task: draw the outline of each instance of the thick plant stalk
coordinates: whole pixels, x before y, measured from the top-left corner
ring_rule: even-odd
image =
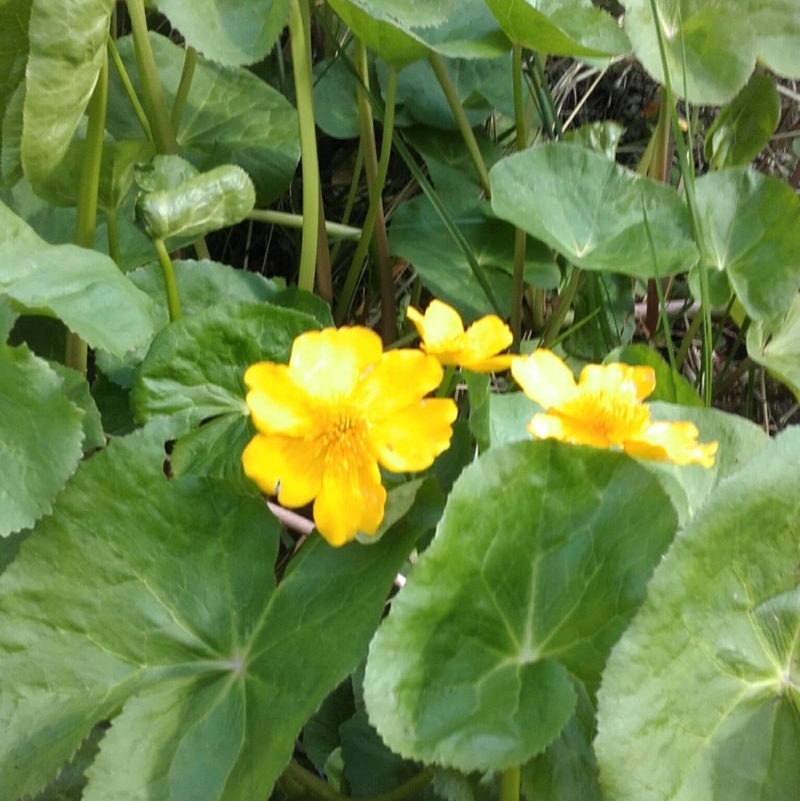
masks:
[[[157,150],[160,154],[173,155],[178,154],[178,146],[156,68],[154,55],[148,37],[147,24],[143,0],[126,0],[129,13],[134,41],[138,73],[144,97],[144,106]]]
[[[171,259],[164,243],[162,239],[154,239],[153,243],[156,250],[164,279],[165,284],[170,322],[175,322],[181,318],[181,307],[176,277]]]
[[[524,230],[517,228],[515,232],[514,262],[512,284],[512,302],[510,320],[510,325],[516,344],[521,340],[521,326],[524,285],[524,269],[527,237]],[[513,49],[512,68],[512,74],[515,120],[516,145],[518,153],[525,149],[527,142],[527,134],[523,104],[522,81],[522,50],[521,45],[515,44]]]
[[[700,284],[701,306],[703,329],[703,399],[706,406],[711,407],[713,392],[713,337],[708,270],[708,262],[702,250],[701,222],[695,196],[693,164],[691,164],[680,126],[674,99],[661,26],[657,25],[656,32],[664,79],[665,100],[669,108],[677,153],[684,184],[685,195],[690,214],[695,242],[701,250],[701,257],[697,267]],[[658,19],[655,0],[649,0],[654,19]]]
[[[432,52],[429,56],[429,62],[444,93],[476,169],[481,187],[487,198],[491,197],[491,191],[488,171],[476,139],[454,86],[440,56]]]
[[[171,112],[170,121],[173,132],[177,132],[179,128],[182,114],[186,104],[191,86],[197,62],[197,51],[192,46],[187,46],[185,50],[184,63],[178,87]]]
[[[81,170],[75,238],[76,245],[87,248],[93,248],[96,228],[99,184],[102,158],[108,90],[108,61],[104,58],[88,108],[88,126]],[[70,331],[67,336],[65,359],[67,365],[85,375],[87,367],[87,344],[79,337]]]
[[[507,769],[501,773],[500,782],[500,791],[499,795],[500,801],[519,801],[520,796],[521,768],[518,766]]]
[[[358,91],[358,104],[365,169],[370,201],[360,240],[353,257],[342,294],[334,316],[338,324],[343,322],[355,290],[370,240],[374,235],[379,271],[381,306],[381,334],[385,345],[390,344],[396,337],[396,307],[392,274],[382,202],[382,191],[388,170],[388,163],[391,150],[397,81],[397,72],[393,67],[390,71],[384,114],[381,159],[378,163],[371,104],[364,91]],[[356,39],[356,70],[366,91],[369,91],[369,81],[366,46]]]
[[[313,293],[315,280],[320,206],[320,179],[313,106],[313,89],[311,67],[310,12],[306,0],[291,0],[289,27],[301,149],[303,223],[298,288]]]

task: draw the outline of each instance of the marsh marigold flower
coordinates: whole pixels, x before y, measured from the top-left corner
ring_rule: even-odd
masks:
[[[374,535],[383,517],[386,493],[381,483],[379,465],[393,472],[417,471],[427,468],[449,445],[457,409],[452,400],[424,398],[442,380],[442,369],[437,361],[418,350],[395,350],[383,354],[380,337],[367,328],[349,327],[303,333],[295,339],[288,365],[263,362],[252,365],[243,378],[249,390],[246,399],[257,433],[244,450],[242,457],[244,472],[267,494],[276,495],[283,506],[300,507],[312,501],[315,526],[330,544],[339,546],[355,538],[358,532]]]
[[[634,456],[684,465],[694,463],[709,467],[713,465],[718,443],[697,443],[698,429],[690,422],[663,422],[651,420],[648,407],[641,401],[655,389],[655,373],[651,367],[618,364],[584,366],[577,384],[569,367],[551,351],[539,349],[528,357],[515,360],[512,366],[512,374],[527,396],[545,408],[545,414],[535,414],[527,428],[535,436],[603,448],[620,449]]]
[[[445,366],[458,366],[474,372],[488,373],[507,370],[515,357],[497,354],[509,347],[513,340],[512,332],[499,317],[492,315],[485,316],[474,323],[465,331],[461,317],[453,308],[438,300],[432,300],[423,316],[417,309],[410,307],[406,314],[414,324],[422,341],[422,349]]]

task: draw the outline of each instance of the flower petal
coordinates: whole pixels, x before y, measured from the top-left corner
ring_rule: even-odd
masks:
[[[381,483],[379,470],[376,461],[366,454],[361,454],[359,458],[350,458],[346,460],[330,460],[325,472],[321,490],[314,503],[313,511],[315,524],[321,535],[332,545],[338,547],[354,539],[357,533],[374,534],[383,518],[386,498],[386,492]]]
[[[522,358],[512,354],[504,354],[495,356],[482,360],[466,362],[462,364],[463,368],[475,373],[496,373],[508,371],[514,361]]]
[[[447,351],[452,350],[452,342],[464,333],[463,321],[457,311],[448,305],[438,300],[433,300],[428,306],[423,317],[416,309],[408,308],[407,317],[412,320],[422,339],[425,350],[429,352]]]
[[[345,327],[338,329],[331,328],[303,333],[294,340],[289,366],[296,384],[303,386],[311,397],[330,402],[334,402],[349,397],[363,374],[381,358],[382,344],[379,336],[369,329],[362,327]]]
[[[543,414],[540,413],[533,416],[526,428],[534,437],[541,439],[556,439],[560,441],[565,441],[565,434],[561,418],[553,415]]]
[[[632,366],[621,363],[611,363],[606,365],[586,365],[581,372],[579,382],[579,389],[587,391],[629,395],[637,400],[641,400],[652,393],[656,384],[655,371],[650,366]]]
[[[245,398],[254,424],[259,431],[264,434],[277,433],[296,436],[311,431],[314,419],[313,406],[309,401],[304,389],[293,380],[290,370],[287,366],[268,362],[253,364],[246,372],[244,378],[245,383],[250,389]]]
[[[451,399],[426,399],[408,406],[371,426],[369,436],[378,456],[381,465],[393,472],[414,472],[428,468],[437,456],[449,447],[452,434],[451,424],[455,421],[458,412],[456,404]]]
[[[655,422],[647,430],[642,437],[622,443],[624,450],[631,455],[659,461],[668,461],[681,465],[696,463],[708,468],[713,465],[718,443],[698,443],[697,438],[699,434],[698,429],[690,422]]]
[[[442,367],[435,357],[427,355],[416,349],[399,349],[384,353],[375,367],[363,380],[353,396],[353,403],[362,409],[371,419],[379,421],[410,405],[419,401],[430,392],[438,387],[442,380],[443,372]]]
[[[578,390],[571,369],[557,356],[547,349],[537,349],[530,356],[516,359],[512,362],[511,369],[513,375],[528,397],[547,409],[561,404],[573,398]]]
[[[319,492],[323,482],[324,455],[316,441],[277,435],[267,435],[257,434],[248,444],[242,454],[242,462],[245,474],[266,494],[277,495],[280,503],[288,507],[298,507],[309,503]]]
[[[513,335],[509,327],[496,315],[488,315],[479,319],[468,328],[465,335],[465,357],[471,361],[484,360],[496,355],[510,346],[513,341]],[[470,365],[464,363],[465,367]]]

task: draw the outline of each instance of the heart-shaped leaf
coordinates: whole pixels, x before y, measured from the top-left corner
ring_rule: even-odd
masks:
[[[624,455],[550,441],[516,443],[492,448],[462,472],[453,489],[433,543],[420,558],[371,645],[365,680],[365,696],[369,717],[387,744],[400,755],[465,771],[501,769],[526,762],[556,738],[571,715],[576,702],[573,677],[595,689],[608,652],[643,599],[648,577],[674,533],[677,521],[669,499],[651,474]]]
[[[283,96],[251,72],[242,68],[223,66],[199,56],[186,104],[176,133],[181,155],[202,172],[224,164],[237,164],[247,172],[255,185],[259,203],[266,204],[281,196],[291,180],[299,158],[299,140],[296,111]],[[185,51],[165,37],[151,32],[150,40],[167,104],[171,107],[181,79]],[[116,73],[112,71],[110,78],[107,128],[116,140],[141,138],[141,127]],[[136,91],[140,92],[132,37],[124,37],[117,42],[118,50]]]
[[[800,429],[782,434],[718,489],[676,541],[657,570],[649,586],[647,602],[611,654],[599,696],[597,752],[607,797],[625,801],[676,799],[748,801],[755,798],[792,801],[800,784],[800,657],[800,593],[798,589],[800,510],[796,498],[800,477]]]
[[[710,272],[725,272],[738,298],[748,314],[756,320],[775,318],[786,313],[800,285],[800,200],[792,188],[780,180],[746,168],[735,168],[707,174],[696,181],[696,197],[703,241],[703,251],[709,261]]]
[[[637,175],[596,152],[568,144],[551,143],[533,147],[524,152],[501,159],[491,170],[492,206],[496,214],[556,249],[577,266],[589,270],[602,270],[647,278],[687,271],[697,260],[697,251],[692,238],[690,219],[686,206],[672,187]]]
[[[776,320],[757,320],[752,323],[747,332],[747,348],[749,356],[756,362],[762,365],[773,375],[788,386],[800,400],[800,295],[796,295],[788,312],[784,318]]]

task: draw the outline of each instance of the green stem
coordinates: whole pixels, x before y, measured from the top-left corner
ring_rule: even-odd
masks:
[[[105,58],[101,65],[96,84],[88,108],[88,122],[82,162],[78,198],[75,243],[84,248],[93,249],[96,229],[99,185],[103,148],[108,91],[108,62]],[[87,367],[87,344],[73,332],[68,332],[65,357],[67,365],[85,375]]]
[[[185,50],[184,62],[178,88],[173,103],[170,119],[171,127],[174,132],[178,132],[183,111],[187,102],[197,62],[197,52],[195,48],[187,46]]]
[[[130,18],[134,42],[138,72],[144,98],[144,104],[158,154],[174,155],[178,153],[177,143],[164,97],[155,62],[154,56],[148,35],[144,0],[126,0]]]
[[[351,801],[348,797],[339,793],[327,783],[312,774],[297,763],[292,760],[287,767],[283,775],[288,781],[284,784],[284,789],[290,791],[296,788],[300,791],[292,793],[292,797],[308,798],[317,801]],[[375,796],[359,799],[359,801],[402,801],[413,798],[430,784],[433,778],[433,771],[429,768],[423,770],[402,784],[390,791]]]
[[[374,235],[378,255],[381,303],[381,334],[386,345],[396,337],[396,309],[393,280],[383,213],[382,192],[388,169],[394,125],[394,116],[396,104],[397,70],[390,66],[384,111],[380,161],[378,161],[374,133],[372,109],[367,94],[363,91],[358,91],[358,104],[361,127],[361,140],[370,201],[359,242],[354,253],[334,317],[339,325],[344,321],[354,294],[371,239]],[[355,47],[356,70],[365,89],[369,90],[369,78],[366,46],[360,40],[356,40]]]
[[[661,27],[656,25],[656,31],[662,68],[664,75],[665,100],[669,104],[672,126],[684,187],[685,194],[690,213],[695,241],[700,251],[698,270],[700,285],[702,322],[703,326],[703,397],[706,406],[711,406],[713,391],[713,338],[708,271],[708,260],[704,252],[701,221],[695,195],[693,166],[689,159],[685,142],[681,131],[673,93]],[[650,0],[650,5],[654,18],[658,18],[655,0]],[[686,66],[684,62],[684,76],[686,73]]]
[[[312,60],[310,34],[310,11],[306,0],[291,0],[289,26],[301,152],[303,223],[298,288],[313,293],[315,279],[319,215],[320,211],[319,168],[313,106]]]
[[[456,367],[453,365],[448,365],[444,368],[444,372],[442,380],[435,394],[437,398],[449,397],[455,375]]]
[[[693,340],[703,322],[702,315],[696,315],[691,320],[682,338],[680,347],[675,358],[677,370],[681,370],[686,357]]]
[[[510,320],[511,328],[515,342],[519,342],[521,338],[522,307],[524,287],[524,270],[527,238],[524,229],[517,228],[515,232],[514,257],[512,285],[512,300]],[[516,145],[519,152],[525,149],[527,137],[522,87],[522,46],[516,43],[513,48],[512,73],[516,134]]]
[[[469,123],[455,87],[448,73],[440,56],[432,52],[429,56],[429,61],[436,77],[444,93],[476,169],[482,189],[488,199],[491,195],[490,181],[487,168],[473,131]]]
[[[109,38],[108,43],[108,49],[129,101],[148,141],[153,141],[153,136],[147,116],[136,93],[129,75],[121,58],[119,52],[113,39]]]
[[[553,342],[565,320],[579,287],[583,277],[582,271],[573,266],[571,275],[567,285],[561,293],[556,304],[542,336],[542,347],[547,347]]]
[[[161,266],[165,284],[170,322],[175,322],[181,318],[181,309],[177,283],[173,265],[168,252],[162,239],[154,239],[153,244],[157,253],[159,262]]]
[[[520,795],[521,769],[519,765],[508,769],[501,773],[499,801],[519,801]]]
[[[108,209],[106,213],[107,239],[109,255],[119,266],[120,262],[120,251],[117,214],[117,209]]]
[[[347,224],[350,219],[357,195],[360,177],[363,167],[364,158],[363,153],[363,144],[360,140],[352,173],[351,181],[342,215],[342,224]],[[336,261],[341,244],[341,241],[337,241],[332,248],[331,257],[332,261]],[[358,235],[354,238],[359,239],[361,235],[361,229],[358,229]]]
[[[259,222],[290,228],[301,229],[303,224],[303,216],[269,209],[256,209],[247,215],[247,219]],[[325,228],[327,235],[333,238],[357,241],[362,233],[362,229],[346,225],[325,221]]]

